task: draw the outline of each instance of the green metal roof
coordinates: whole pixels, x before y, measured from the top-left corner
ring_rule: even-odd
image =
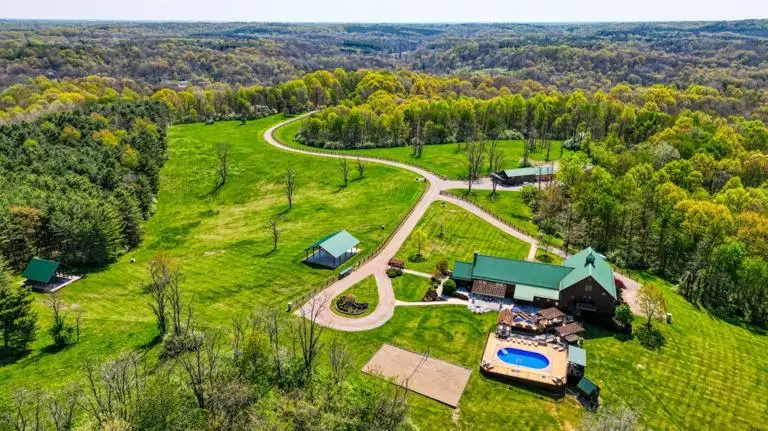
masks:
[[[454,268],[451,278],[455,280],[472,281],[472,263],[469,262],[457,261]]]
[[[508,177],[528,176],[535,175],[546,175],[552,173],[552,166],[539,166],[537,167],[530,167],[504,170],[505,175]]]
[[[583,377],[577,385],[578,390],[579,389],[587,395],[590,396],[597,391],[598,387],[592,381],[585,377]]]
[[[605,291],[615,299],[617,299],[613,270],[601,255],[589,247],[567,258],[563,263],[564,266],[574,268],[561,281],[560,290],[563,290],[588,277],[592,277]]]
[[[555,289],[546,288],[517,284],[514,291],[514,299],[528,301],[534,301],[534,297],[538,297],[555,300],[559,300],[559,291]]]
[[[22,276],[28,280],[41,283],[48,283],[55,274],[59,266],[59,262],[51,261],[34,257],[29,263],[23,273]]]
[[[320,247],[336,259],[341,256],[346,252],[356,246],[360,241],[354,237],[345,230],[343,230],[327,236],[311,245],[308,249],[315,247]]]
[[[560,282],[573,268],[512,259],[489,256],[478,255],[472,271],[472,278],[519,285],[520,284],[533,287],[541,287],[550,289],[559,290]]]
[[[577,346],[569,345],[568,348],[568,362],[569,362],[586,367],[587,361],[586,350],[583,349]]]

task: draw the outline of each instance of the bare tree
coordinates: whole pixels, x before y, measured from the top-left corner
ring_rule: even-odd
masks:
[[[7,424],[9,428],[20,431],[24,431],[28,429],[34,430],[38,430],[43,428],[41,417],[42,401],[42,394],[39,390],[20,389],[13,391],[11,396],[10,404],[7,409],[0,410],[0,425]]]
[[[157,322],[157,326],[160,332],[160,336],[164,337],[167,332],[167,307],[168,303],[167,292],[167,287],[171,281],[176,276],[172,270],[168,258],[162,254],[157,254],[149,262],[148,268],[150,275],[150,282],[144,286],[143,290],[151,295],[152,302],[148,303],[156,317]]]
[[[72,338],[72,334],[75,329],[72,325],[67,322],[67,315],[64,310],[64,304],[59,295],[55,293],[47,298],[47,303],[52,312],[53,318],[53,322],[49,332],[53,340],[55,346],[60,347],[64,346],[70,343]]]
[[[482,142],[471,142],[467,144],[468,177],[467,175],[468,185],[468,193],[471,193],[472,186],[480,177],[480,172],[481,172],[484,160],[484,146]]]
[[[179,336],[186,334],[188,330],[192,327],[192,320],[193,316],[192,307],[192,298],[187,302],[185,308],[181,286],[181,275],[177,270],[171,273],[166,289],[166,294],[171,316],[171,322],[174,335]],[[186,318],[183,318],[183,309],[186,308]]]
[[[81,324],[83,312],[82,307],[78,304],[72,304],[72,308],[75,312],[75,327],[76,341],[79,342],[81,333]]]
[[[88,393],[84,407],[98,423],[100,430],[105,423],[116,418],[129,422],[134,418],[142,399],[148,370],[136,352],[130,352],[98,366],[94,362],[86,361],[85,366]]]
[[[279,237],[279,223],[282,217],[281,215],[276,215],[267,220],[267,225],[270,229],[272,234],[273,242],[273,251],[277,250]]]
[[[358,157],[357,160],[357,170],[359,175],[359,179],[364,177],[365,170],[367,166],[367,163],[362,160],[362,159]]]
[[[82,389],[76,385],[71,385],[61,390],[57,391],[56,394],[49,394],[46,400],[46,405],[53,425],[57,431],[71,431],[74,427],[74,421],[80,407],[80,403],[83,396]]]
[[[342,157],[343,158],[339,158],[339,168],[342,175],[343,183],[344,183],[344,187],[347,187],[348,183],[349,171],[349,167],[348,162],[346,158]]]
[[[494,153],[494,160],[491,169],[492,172],[498,172],[502,170],[506,155],[502,150],[496,150]],[[497,181],[492,178],[492,196],[495,198],[498,184]]]
[[[353,357],[351,352],[344,343],[337,338],[333,338],[328,349],[331,368],[331,384],[338,387],[343,382],[347,375],[353,364]]]
[[[498,153],[497,144],[497,140],[491,140],[489,146],[488,150],[489,166],[489,173],[495,172],[496,158]]]
[[[269,337],[273,358],[274,368],[278,381],[281,381],[285,375],[283,367],[281,342],[280,337],[282,329],[280,317],[277,311],[273,309],[269,309],[263,313],[263,324]]]
[[[296,172],[293,168],[289,168],[286,173],[286,194],[288,201],[290,210],[292,208],[292,204],[296,183]]]
[[[176,356],[177,362],[181,367],[184,372],[188,386],[192,390],[199,408],[205,408],[209,397],[208,391],[218,377],[221,356],[220,352],[221,348],[220,336],[218,332],[210,331],[210,332],[194,334],[195,340],[190,344],[190,352]]]
[[[313,297],[302,307],[300,312],[302,319],[298,319],[293,326],[293,335],[297,338],[301,352],[305,375],[311,379],[315,361],[322,348],[320,341],[321,336],[324,329],[318,322],[318,317],[326,305],[328,299],[324,297]]]
[[[216,154],[219,164],[217,173],[218,177],[218,187],[223,186],[226,182],[228,178],[229,168],[229,160],[230,144],[220,143],[216,145]]]

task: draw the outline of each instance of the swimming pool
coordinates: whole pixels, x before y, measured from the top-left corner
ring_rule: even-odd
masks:
[[[534,369],[542,369],[548,367],[550,362],[548,358],[540,353],[508,347],[500,349],[497,353],[498,358],[502,361],[509,364],[522,366]]]

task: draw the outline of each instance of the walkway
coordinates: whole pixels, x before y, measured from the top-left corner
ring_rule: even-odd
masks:
[[[349,156],[332,153],[324,153],[309,151],[281,144],[273,135],[275,130],[291,122],[297,121],[311,114],[310,112],[272,126],[264,132],[264,139],[268,144],[286,151],[318,157],[358,159],[411,171],[425,178],[427,189],[410,214],[394,234],[379,254],[367,261],[345,278],[337,281],[318,294],[300,309],[296,311],[296,315],[309,315],[312,311],[312,304],[322,304],[322,308],[315,318],[321,325],[341,331],[363,331],[380,327],[394,315],[395,306],[447,305],[454,304],[454,300],[426,303],[408,303],[396,301],[391,281],[386,274],[389,260],[396,254],[431,204],[438,200],[450,202],[475,215],[506,233],[532,245],[527,260],[534,260],[538,244],[536,239],[509,227],[473,204],[451,196],[441,195],[441,191],[466,187],[466,182],[443,179],[421,168],[393,161],[363,157],[356,155]],[[331,310],[331,300],[350,287],[371,275],[376,278],[379,298],[379,304],[371,314],[361,318],[349,318],[338,315]],[[486,178],[473,185],[473,189],[488,190],[492,188],[490,180]],[[506,187],[499,190],[519,190],[519,187]],[[563,255],[562,250],[550,249],[555,254]],[[465,301],[457,300],[463,305]]]

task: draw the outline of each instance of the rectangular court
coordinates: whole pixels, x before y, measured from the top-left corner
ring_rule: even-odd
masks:
[[[471,374],[471,369],[453,364],[396,347],[385,343],[361,370],[365,373],[387,379],[392,379],[398,385],[453,407],[457,406]]]

